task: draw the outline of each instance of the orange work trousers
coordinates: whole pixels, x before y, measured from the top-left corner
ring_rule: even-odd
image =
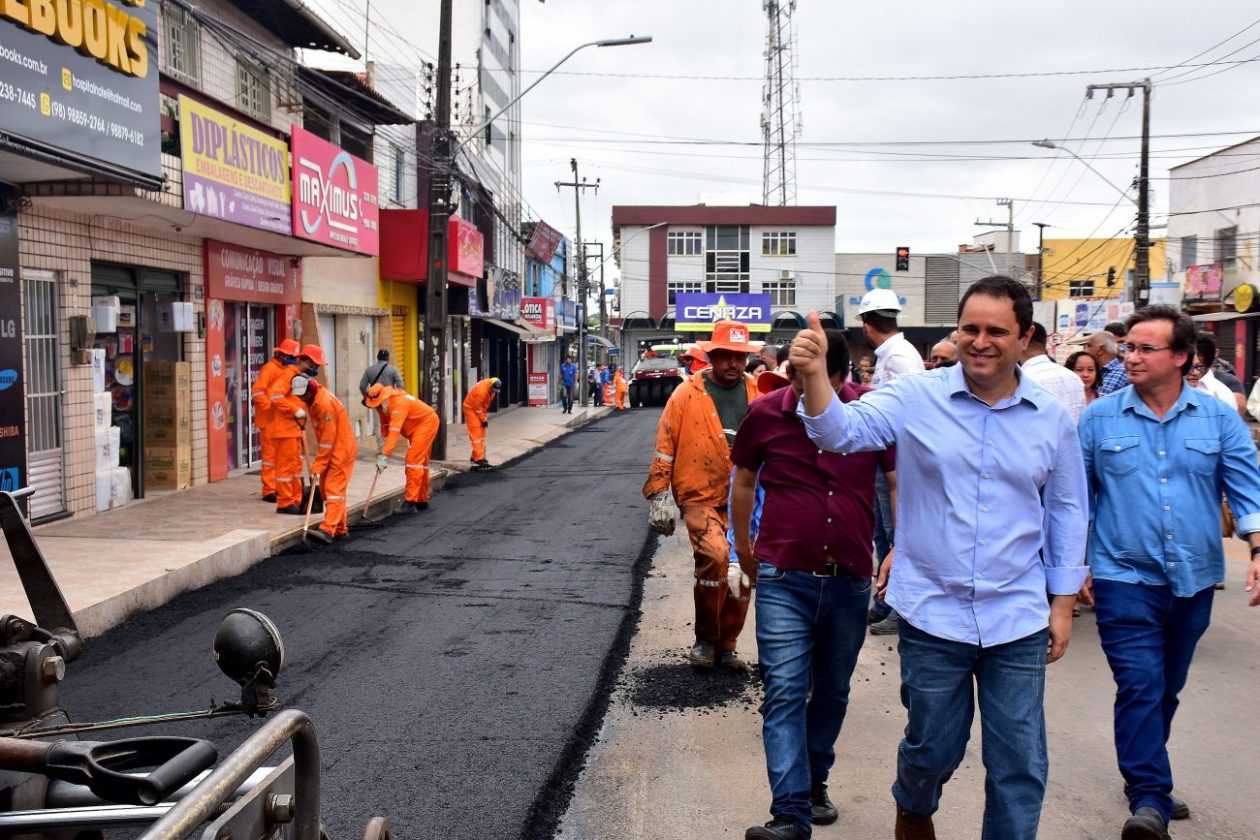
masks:
[[[727,511],[714,508],[688,507],[682,511],[693,549],[695,576],[694,595],[696,640],[714,644],[718,653],[734,651],[747,614],[749,600],[729,593],[727,581],[729,558],[729,547],[727,537]]]
[[[275,457],[276,504],[278,508],[302,504],[302,472],[301,439],[297,437],[272,438]]]
[[[471,448],[471,461],[485,460],[485,452],[486,430],[485,426],[479,417],[472,413],[466,413],[466,427],[468,432]]]
[[[428,417],[413,431],[405,457],[406,488],[405,497],[407,502],[428,502],[430,498],[430,461],[431,451],[439,426],[439,421],[436,413],[430,413]]]
[[[617,410],[625,410],[626,406],[626,400],[627,392],[621,389],[617,389],[615,396],[615,406]]]
[[[262,496],[276,495],[276,484],[275,475],[276,471],[274,442],[268,434],[266,428],[259,429],[261,449],[261,472]]]
[[[330,464],[324,473],[320,476],[319,485],[324,503],[324,516],[319,528],[330,536],[334,537],[348,533],[346,493],[353,470],[353,463],[347,469]]]

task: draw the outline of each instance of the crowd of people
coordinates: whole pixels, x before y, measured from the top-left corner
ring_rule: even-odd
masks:
[[[650,527],[668,535],[682,519],[694,554],[694,642],[685,654],[697,669],[747,668],[736,647],[755,590],[754,622],[765,697],[761,708],[772,820],[747,829],[746,840],[801,840],[839,817],[826,785],[849,702],[850,680],[866,633],[897,633],[905,724],[893,787],[895,840],[930,840],[945,784],[964,758],[975,708],[980,710],[986,778],[982,839],[1029,840],[1037,835],[1049,764],[1044,709],[1046,668],[1067,652],[1078,602],[1094,607],[1099,636],[1116,685],[1114,728],[1116,756],[1130,812],[1120,829],[1121,840],[1166,840],[1169,821],[1189,816],[1188,805],[1175,796],[1166,742],[1196,644],[1208,625],[1214,592],[1225,580],[1223,537],[1240,536],[1252,547],[1244,584],[1250,606],[1260,605],[1260,474],[1255,446],[1242,418],[1245,400],[1214,372],[1215,344],[1175,307],[1150,305],[1094,336],[1062,366],[1051,358],[1025,286],[995,275],[973,283],[958,306],[958,329],[923,361],[897,328],[897,296],[873,293],[861,302],[862,331],[873,352],[852,366],[843,333],[821,329],[815,312],[787,350],[766,359],[744,323],[719,321],[710,340],[699,345],[709,361],[674,392],[662,414],[646,484]]]

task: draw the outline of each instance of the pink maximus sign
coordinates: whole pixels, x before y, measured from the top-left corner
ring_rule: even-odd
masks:
[[[297,237],[368,255],[379,255],[378,171],[376,167],[295,125],[292,130],[293,193],[292,198],[292,231]]]

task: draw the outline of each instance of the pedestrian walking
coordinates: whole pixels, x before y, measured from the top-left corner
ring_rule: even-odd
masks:
[[[835,759],[835,745],[849,705],[850,681],[865,636],[866,614],[873,570],[869,536],[874,526],[876,471],[894,475],[894,450],[843,455],[818,451],[795,412],[803,389],[800,375],[791,372],[791,385],[753,403],[740,427],[731,455],[736,468],[732,486],[731,515],[739,566],[758,590],[755,616],[759,661],[764,688],[762,733],[772,797],[770,823],[747,829],[745,840],[802,840],[811,836],[811,825],[835,823],[837,812],[827,793],[827,780]],[[832,388],[844,403],[859,399],[859,387],[847,382],[849,355],[843,331],[827,330],[826,371]],[[751,518],[757,485],[764,491],[759,527],[754,532]]]
[[[1058,398],[1067,409],[1074,423],[1078,422],[1085,406],[1084,394],[1080,378],[1051,359],[1047,353],[1047,332],[1045,326],[1035,322],[1032,328],[1032,334],[1027,346],[1022,355],[1021,369],[1032,380]]]
[[[1122,830],[1123,840],[1165,840],[1169,819],[1189,815],[1189,808],[1171,794],[1174,788],[1167,743],[1197,642],[1209,625],[1215,585],[1225,577],[1220,523],[1222,492],[1236,518],[1236,529],[1248,540],[1252,559],[1244,582],[1251,606],[1260,605],[1260,470],[1251,436],[1230,403],[1194,389],[1183,379],[1193,364],[1196,337],[1193,320],[1172,306],[1154,305],[1137,310],[1126,322],[1129,347],[1125,362],[1130,389],[1090,405],[1083,417],[1079,431],[1094,508],[1089,560],[1099,637],[1117,687],[1114,715],[1114,741],[1131,813]],[[1081,594],[1088,601],[1091,594],[1089,586]]]
[[[999,275],[973,282],[959,303],[959,366],[903,377],[853,403],[841,403],[830,386],[824,365],[828,343],[814,312],[792,346],[791,363],[805,379],[801,412],[808,435],[823,449],[850,453],[896,446],[896,464],[900,494],[895,557],[879,572],[890,602],[900,615],[901,699],[907,710],[906,733],[898,749],[895,836],[900,840],[935,838],[933,823],[944,785],[964,758],[977,699],[981,715],[986,777],[982,840],[1035,840],[1048,772],[1044,711],[1045,667],[1063,656],[1070,639],[1075,595],[1085,581],[1086,487],[1077,429],[1060,401],[1032,382],[1017,366],[1032,329],[1032,302],[1024,285]]]
[[[735,321],[717,321],[710,341],[699,343],[712,365],[700,375],[692,377],[673,391],[658,424],[655,449],[643,494],[651,503],[648,521],[653,531],[672,535],[679,510],[687,528],[695,562],[694,602],[695,606],[695,642],[687,654],[690,662],[697,667],[745,667],[736,654],[736,642],[744,624],[748,602],[728,589],[729,554],[727,509],[731,467],[730,446],[750,403],[757,397],[755,382],[744,373],[749,353],[757,349],[745,324]]]
[[[572,414],[574,392],[577,383],[578,367],[572,356],[569,356],[560,368],[562,392],[562,413]]]
[[[301,347],[296,355],[294,364],[279,371],[272,377],[268,392],[271,415],[267,432],[272,441],[275,455],[275,471],[277,513],[302,515],[302,441],[306,424],[307,413],[301,401],[292,396],[292,378],[300,374],[314,377],[325,361],[321,349],[312,343]]]
[[[275,446],[269,432],[273,413],[269,393],[275,378],[288,367],[295,364],[300,345],[294,339],[284,339],[273,351],[273,356],[262,367],[252,386],[251,395],[254,411],[254,425],[259,431],[261,454],[261,497],[263,501],[273,503],[277,502]]]
[[[366,398],[368,391],[374,383],[399,389],[405,389],[403,377],[397,367],[390,362],[390,351],[386,349],[379,349],[376,356],[377,361],[366,368],[360,380],[359,387],[362,397]]]
[[[597,407],[602,406],[603,402],[602,388],[599,381],[601,371],[603,366],[593,364],[588,367],[587,376],[587,386],[592,398],[592,404]]]
[[[297,375],[292,378],[291,391],[304,405],[317,442],[317,455],[311,467],[312,476],[320,489],[324,503],[324,515],[319,527],[308,533],[325,543],[330,543],[336,538],[348,535],[348,526],[346,494],[352,477],[358,448],[358,444],[345,407],[328,389],[306,375]]]
[[[619,368],[615,371],[613,380],[615,400],[615,407],[617,411],[625,410],[628,396],[628,384],[623,374],[622,370]]]
[[[492,466],[486,458],[486,444],[489,410],[494,404],[501,390],[501,382],[496,376],[478,381],[468,392],[463,402],[463,410],[471,448],[471,460],[477,469],[488,469]]]
[[[889,289],[874,289],[863,296],[859,308],[865,340],[875,353],[874,364],[868,379],[864,372],[860,384],[878,388],[886,386],[901,376],[922,373],[926,368],[918,352],[899,330],[897,319],[902,308],[899,297]],[[876,476],[877,504],[873,537],[877,569],[885,562],[895,543],[895,505],[890,488],[883,474],[879,472]],[[898,633],[898,616],[892,606],[875,599],[868,614],[871,635],[892,635]]]
[[[1120,357],[1119,343],[1115,335],[1106,329],[1093,334],[1087,339],[1086,348],[1095,359],[1098,365],[1100,378],[1098,390],[1100,396],[1104,396],[1129,385],[1123,362]]]
[[[432,447],[440,425],[437,412],[422,401],[398,388],[378,384],[371,387],[365,400],[367,406],[376,410],[383,430],[387,433],[377,458],[377,468],[383,472],[400,438],[406,438],[409,443],[405,458],[405,500],[401,510],[408,512],[417,512],[428,508],[430,496],[430,460]]]

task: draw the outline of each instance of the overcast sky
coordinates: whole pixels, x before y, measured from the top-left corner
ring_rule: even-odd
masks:
[[[800,0],[794,15],[802,129],[797,150],[798,203],[837,206],[837,250],[890,252],[901,244],[916,252],[951,251],[980,231],[974,221],[1007,217],[994,199],[1011,196],[1025,252],[1036,249],[1034,222],[1048,222],[1047,237],[1130,236],[1135,205],[1071,157],[1029,145],[1031,139],[1051,138],[1087,158],[1112,183],[1126,187],[1138,172],[1141,96],[1085,99],[1085,85],[1153,77],[1152,128],[1153,225],[1163,224],[1169,167],[1260,133],[1260,62],[1160,70],[1184,63],[1260,59],[1260,7],[1240,0],[1202,0],[1194,4],[1105,0],[1005,4],[895,0],[878,3]],[[601,189],[582,200],[584,238],[610,241],[609,212],[615,204],[692,204],[704,193],[730,192],[747,201],[761,201],[762,166],[760,119],[766,21],[760,0],[522,0],[520,41],[525,84],[580,42],[632,34],[653,36],[652,45],[583,50],[523,99],[524,197],[528,215],[573,234],[573,191],[557,192],[553,182],[570,179],[570,156]],[[381,48],[398,55],[400,37],[433,53],[437,0],[373,0],[373,16],[383,16],[399,36],[373,34]],[[1049,74],[1011,78],[832,82],[821,77]],[[344,3],[329,19],[348,18]],[[311,5],[323,12],[331,0],[315,0]],[[1170,136],[1221,132],[1220,136]]]

